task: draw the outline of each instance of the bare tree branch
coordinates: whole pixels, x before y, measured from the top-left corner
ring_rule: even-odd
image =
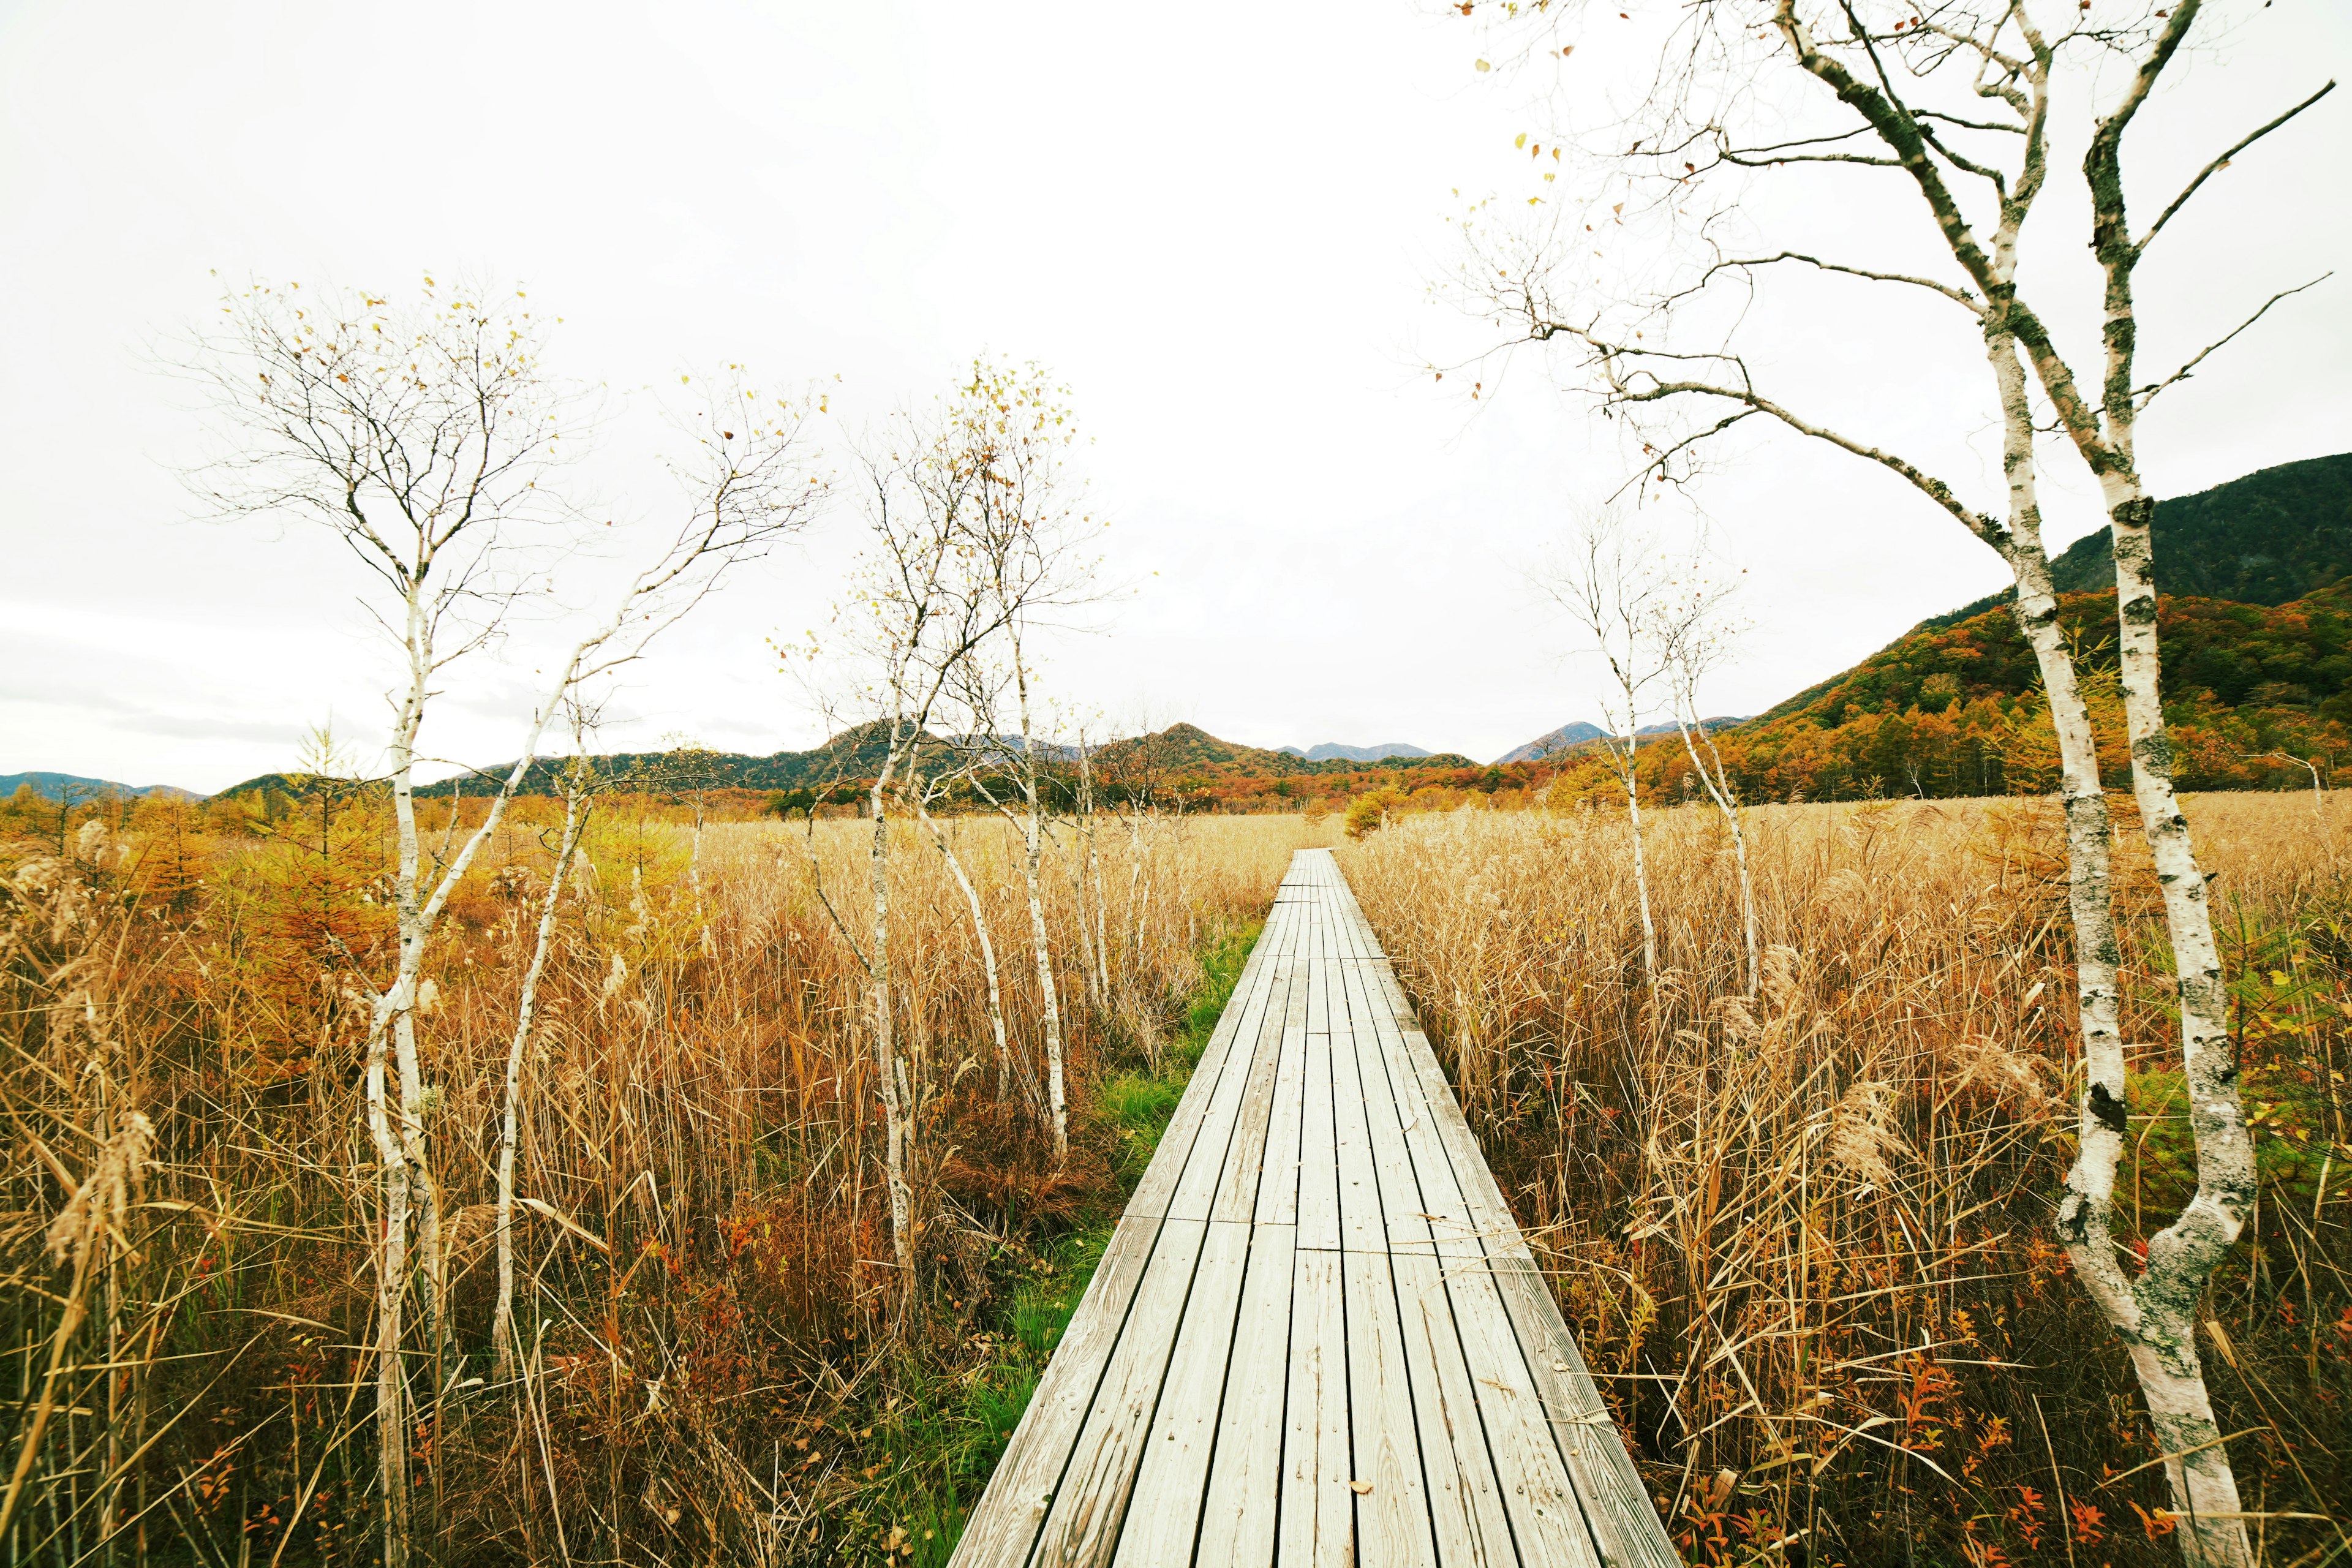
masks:
[[[2165,209],[2134,246],[2134,249],[2142,254],[2176,212],[2180,210],[2208,178],[2230,165],[2235,156],[2266,135],[2283,126],[2334,90],[2336,83],[2331,79],[2321,89],[2239,141],[2200,170]]]

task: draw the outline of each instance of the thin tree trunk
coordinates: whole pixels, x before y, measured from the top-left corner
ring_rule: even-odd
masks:
[[[1712,800],[1726,818],[1732,834],[1740,897],[1746,966],[1746,993],[1751,999],[1758,994],[1760,983],[1760,951],[1759,929],[1743,817],[1737,802],[1732,797],[1729,781],[1710,735],[1707,747],[1714,759],[1713,770],[1700,757],[1692,734],[1692,726],[1677,712],[1677,724],[1688,753]]]
[[[887,790],[899,758],[904,721],[893,718],[890,752],[870,794],[874,823],[869,853],[869,875],[873,913],[868,963],[870,1024],[874,1034],[875,1058],[886,1122],[886,1178],[891,1211],[894,1254],[901,1278],[899,1318],[902,1323],[914,1300],[915,1274],[911,1231],[913,1201],[908,1168],[909,1137],[907,1085],[897,1050],[889,942],[888,835]]]
[[[363,1092],[366,1122],[382,1170],[383,1208],[377,1244],[376,1353],[377,1357],[376,1416],[384,1568],[404,1568],[408,1556],[406,1384],[403,1361],[403,1316],[410,1184],[402,1144],[393,1130],[387,1104],[386,1056],[391,1023],[390,996],[379,999],[368,1038]]]
[[[1097,987],[1093,949],[1092,928],[1084,874],[1084,855],[1074,846],[1067,854],[1067,878],[1073,896],[1073,924],[1077,942],[1078,965],[1088,1005],[1098,1007],[1101,1000]],[[1074,811],[1072,821],[1073,837],[1081,837]],[[1058,853],[1062,847],[1058,843],[1055,846]]]
[[[1062,1021],[1042,893],[1040,865],[1043,836],[1037,743],[1033,731],[1027,674],[1017,628],[1010,638],[1023,742],[1021,776],[1026,811],[1022,826],[1024,839],[1023,868],[1045,1038],[1047,1103],[1057,1167],[1068,1160],[1068,1138]]]
[[[1042,826],[1034,782],[1029,788],[1028,810],[1023,826],[1024,843],[1024,875],[1031,922],[1031,936],[1039,984],[1045,1039],[1048,1110],[1057,1164],[1066,1161],[1068,1153],[1067,1124],[1061,1016],[1043,901],[1039,863],[1042,851]]]
[[[2195,1315],[2209,1279],[2239,1236],[2257,1194],[2255,1159],[2239,1094],[2236,1053],[2228,1031],[2228,997],[2211,921],[2208,889],[2173,784],[2171,744],[2160,704],[2158,614],[2149,529],[2155,503],[2139,492],[2136,474],[2119,473],[2109,479],[2114,544],[2119,613],[2120,681],[2130,742],[2135,797],[2163,896],[2178,979],[2187,1099],[2197,1158],[2198,1187],[2184,1213],[2148,1243],[2147,1267],[2132,1289],[2141,1312],[2130,1342],[2161,1449],[2187,1457],[2166,1466],[2177,1498],[2192,1520],[2196,1553],[2210,1563],[2252,1563],[2242,1520],[2223,1517],[2242,1511],[2238,1489],[2204,1380],[2194,1335]]]
[[[1003,1006],[997,956],[988,927],[983,903],[954,847],[921,800],[919,790],[913,792],[918,814],[948,867],[964,898],[971,923],[981,953],[987,988],[987,1002],[996,1056],[998,1104],[1003,1105],[1009,1099],[1012,1067],[1008,1031]]]
[[[1633,693],[1627,689],[1627,732],[1622,755],[1617,751],[1613,738],[1610,742],[1612,758],[1617,761],[1620,782],[1626,795],[1632,836],[1632,855],[1643,942],[1643,984],[1654,984],[1658,968],[1656,935],[1647,879],[1643,826],[1638,795],[1637,756],[1638,737],[1634,732]]]
[[[1098,821],[1091,777],[1090,751],[1082,741],[1079,762],[1082,818],[1086,848],[1085,864],[1093,899],[1093,924],[1097,999],[1107,1008],[1111,998],[1111,976],[1108,934],[1107,909],[1097,833]]]
[[[516,1026],[507,1056],[496,1193],[497,1296],[491,1332],[496,1380],[504,1382],[513,1366],[512,1304],[514,1285],[512,1228],[522,1070],[526,1048],[535,1016],[536,990],[552,944],[560,898],[586,822],[586,788],[576,780],[566,792],[567,811],[562,836],[536,930],[533,952],[522,984]]]
[[[2116,1173],[2124,1143],[2126,1059],[2119,1029],[2118,952],[2112,910],[2111,824],[2097,763],[2095,734],[2058,616],[2058,603],[2042,536],[2032,449],[2032,410],[2016,344],[2002,338],[1998,321],[1988,330],[1988,349],[2005,411],[2004,468],[2009,492],[2009,537],[2001,545],[2016,583],[2014,618],[2035,657],[2060,752],[2069,869],[2069,910],[2074,938],[2078,1024],[2083,1042],[2085,1083],[2078,1130],[2078,1151],[2058,1213],[2057,1233],[2095,1298],[2105,1301],[2095,1282],[2100,1270],[2116,1270],[2109,1225]]]

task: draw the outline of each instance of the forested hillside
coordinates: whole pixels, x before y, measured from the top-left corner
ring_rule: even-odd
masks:
[[[2158,501],[2153,526],[2156,575],[2159,591],[2271,605],[2282,605],[2352,573],[2352,452],[2275,466],[2195,494]],[[2053,580],[2061,593],[2110,592],[2114,583],[2109,529],[2102,528],[2075,542],[2052,562]],[[1915,630],[1954,626],[2011,600],[2005,590],[1927,621]]]
[[[1750,799],[2035,794],[2054,786],[2057,763],[2032,656],[2004,605],[1950,626],[1919,629],[1853,668],[1717,740]],[[2190,596],[2163,596],[2159,611],[2168,715],[2179,752],[2179,780],[2187,789],[2247,788],[2303,769],[2266,754],[2285,752],[2327,763],[2346,751],[2352,715],[2352,585],[2336,585],[2277,607]],[[2111,594],[2063,595],[2061,614],[2090,687],[2105,773],[2119,787],[2128,773],[2120,702],[2115,692],[2116,606]],[[1673,795],[1691,769],[1678,746],[1652,752],[1660,785]]]
[[[1088,790],[1106,805],[1137,804],[1190,810],[1296,809],[1318,796],[1339,799],[1376,787],[1456,786],[1492,774],[1485,788],[1528,783],[1528,771],[1484,769],[1459,753],[1401,755],[1369,761],[1340,757],[1317,760],[1223,741],[1190,723],[1179,723],[1159,731],[1110,741],[1088,752],[1083,774],[1075,748],[1052,743],[1048,784],[1062,805]],[[655,797],[707,796],[726,815],[831,807],[850,811],[864,798],[888,749],[884,726],[870,724],[844,731],[815,749],[759,756],[685,747],[667,752],[602,754],[591,759],[607,790]],[[250,778],[213,797],[216,802],[242,802],[268,816],[271,802],[306,798],[325,788],[370,789],[373,784],[286,771]],[[499,763],[462,777],[419,787],[419,797],[483,795],[501,784],[512,763]],[[921,749],[918,759],[927,773],[952,773],[971,748],[938,738]],[[521,794],[556,795],[567,760],[542,758],[531,764]],[[949,807],[985,805],[967,783],[948,789]],[[996,743],[1008,759],[1022,743],[1010,737]],[[1003,799],[1010,781],[997,781],[989,787]]]

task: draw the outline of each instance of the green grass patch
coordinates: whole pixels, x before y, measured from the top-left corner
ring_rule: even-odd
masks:
[[[1095,1225],[1062,1238],[1029,1260],[980,1339],[989,1352],[982,1365],[902,1401],[874,1425],[874,1440],[901,1481],[883,1500],[891,1518],[861,1521],[849,1531],[870,1559],[936,1568],[945,1563],[1081,1300],[1116,1226],[1114,1209]],[[1120,1131],[1126,1149],[1118,1171],[1121,1201],[1139,1179],[1237,983],[1262,927],[1253,924],[1230,931],[1200,955],[1204,975],[1157,1068],[1139,1067],[1110,1074],[1101,1083],[1094,1114]]]

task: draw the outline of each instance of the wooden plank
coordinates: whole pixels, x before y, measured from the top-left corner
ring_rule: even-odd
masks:
[[[1306,1027],[1307,987],[1302,977],[1297,977],[1289,988],[1280,1037],[1280,1047],[1255,1217],[1259,1224],[1296,1225],[1297,1214],[1305,1112],[1307,1047]]]
[[[1487,1267],[1475,1261],[1449,1259],[1444,1262],[1445,1287],[1506,1511],[1523,1561],[1564,1568],[1598,1568],[1600,1560],[1542,1404],[1533,1385],[1513,1327]]]
[[[1360,1041],[1344,1011],[1345,991],[1339,980],[1339,965],[1324,964],[1334,999],[1334,1030],[1330,1037],[1330,1064],[1337,1190],[1339,1206],[1339,1246],[1353,1250],[1385,1250],[1385,1230],[1379,1181],[1372,1161],[1365,1088],[1359,1058]],[[1376,1040],[1361,1042],[1376,1049]]]
[[[1681,1561],[1551,1294],[1533,1262],[1527,1258],[1504,1258],[1490,1264],[1498,1291],[1517,1331],[1532,1378],[1599,1546],[1611,1565],[1680,1568]]]
[[[1116,1563],[1188,1568],[1220,1428],[1220,1390],[1224,1387],[1251,1252],[1251,1227],[1245,1225],[1210,1225],[1165,1376],[1165,1386],[1148,1435],[1124,1521],[1118,1528]],[[1277,1420],[1275,1454],[1268,1469],[1279,1472]],[[1287,1325],[1286,1276],[1280,1320]],[[1270,1515],[1265,1531],[1270,1553],[1272,1536]]]
[[[1349,964],[1344,974],[1350,1016],[1360,1035],[1359,1066],[1370,1143],[1370,1155],[1380,1190],[1385,1245],[1391,1250],[1430,1250],[1433,1236],[1429,1214],[1436,1212],[1426,1205],[1403,1128],[1423,1111],[1419,1098],[1408,1089],[1401,1099],[1393,1080],[1399,1067],[1388,1044],[1395,1021],[1386,1016],[1385,998],[1376,1001],[1358,964]]]
[[[1309,983],[1307,1030],[1310,1036],[1328,1036],[1331,1028],[1328,985],[1328,967],[1321,949],[1323,932],[1319,919],[1311,917],[1303,936],[1303,958],[1307,961],[1306,969]]]
[[[1147,1215],[1121,1219],[953,1554],[958,1568],[1023,1568],[1060,1487],[1065,1468],[1150,1260],[1161,1222]]]
[[[1412,1385],[1414,1413],[1438,1562],[1445,1565],[1509,1563],[1518,1560],[1467,1365],[1463,1353],[1439,1260],[1425,1255],[1399,1255],[1391,1258]]]
[[[1285,1033],[1283,1026],[1288,991],[1296,978],[1286,973],[1276,981],[1281,992],[1265,1011],[1250,1076],[1242,1099],[1233,1139],[1213,1197],[1208,1217],[1216,1221],[1248,1224],[1257,1212],[1272,1121],[1277,1076],[1283,1061]]]
[[[1222,1389],[1213,1456],[1202,1510],[1197,1561],[1202,1563],[1255,1568],[1274,1563],[1285,1470],[1283,1449],[1294,1293],[1293,1231],[1286,1226],[1246,1226],[1250,1243],[1240,1308]]]
[[[1670,1566],[1680,1561],[1568,1330],[1496,1184],[1451,1094],[1432,1119],[1446,1149],[1448,1165],[1459,1183],[1486,1270],[1510,1324],[1527,1388],[1534,1392],[1597,1546],[1612,1563]],[[1465,1258],[1448,1265],[1458,1289],[1465,1289],[1475,1265]],[[1443,1077],[1416,1030],[1426,1076]],[[1467,1247],[1444,1249],[1466,1255]]]
[[[1438,1131],[1438,1115],[1432,1100],[1459,1113],[1453,1102],[1451,1088],[1437,1072],[1433,1083],[1425,1079],[1390,1017],[1382,1027],[1391,1089],[1404,1122],[1400,1134],[1412,1162],[1421,1205],[1416,1215],[1428,1228],[1432,1245],[1439,1256],[1484,1259],[1478,1224],[1460,1189],[1448,1150]]]
[[[1109,1561],[1161,1393],[1204,1240],[1205,1223],[1165,1219],[1126,1323],[1103,1363],[1102,1377],[1037,1540],[1037,1562],[1070,1568],[1088,1568]]]
[[[1301,1250],[1295,1255],[1281,1496],[1278,1510],[1278,1561],[1286,1568],[1307,1564],[1352,1567],[1354,1557],[1351,1436],[1348,1407],[1344,1300],[1338,1252]]]
[[[1297,1247],[1329,1251],[1340,1246],[1340,1215],[1333,1097],[1331,1037],[1308,1031],[1303,1040],[1305,1065],[1297,1205]]]
[[[1366,1568],[1389,1563],[1421,1568],[1435,1558],[1402,1322],[1388,1256],[1381,1251],[1343,1252],[1340,1262],[1345,1298],[1353,1474],[1349,1489],[1355,1513],[1356,1562]]]
[[[1537,1397],[1596,1548],[1610,1563],[1669,1568],[1680,1562],[1560,1314],[1426,1038],[1417,1025],[1391,966],[1382,963],[1373,972],[1396,1031],[1392,1037],[1401,1100],[1408,1073],[1426,1109],[1444,1162],[1441,1169],[1423,1142],[1414,1145],[1416,1167],[1433,1210],[1463,1205],[1496,1299],[1512,1328],[1528,1387]],[[1484,1297],[1465,1267],[1471,1248],[1458,1244],[1440,1248],[1463,1261],[1447,1264],[1453,1289],[1482,1303]]]
[[[1244,970],[1250,983],[1246,991],[1239,988],[1228,1002],[1126,1211],[1136,1214],[1165,1214],[1217,1093],[1234,1041],[1267,1005],[1270,984],[1278,965],[1257,963],[1254,952],[1254,969]]]
[[[1287,980],[1279,965],[1271,967],[1251,1001],[1248,1015],[1227,1051],[1218,1082],[1202,1116],[1181,1174],[1169,1193],[1167,1213],[1170,1217],[1207,1220],[1227,1171],[1263,1040],[1265,1020],[1286,994]]]

